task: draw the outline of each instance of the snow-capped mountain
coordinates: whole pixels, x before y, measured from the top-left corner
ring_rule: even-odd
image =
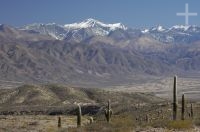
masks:
[[[113,83],[112,79],[116,77],[116,80],[120,76],[134,75],[138,74],[163,75],[173,74],[177,72],[182,74],[195,73],[200,73],[200,27],[196,26],[175,26],[168,28],[161,26],[157,26],[147,29],[135,29],[127,28],[119,24],[103,24],[103,23],[93,19],[89,19],[79,23],[67,25],[58,25],[54,23],[50,24],[34,24],[26,26],[20,29],[7,25],[0,26],[0,40],[1,44],[0,49],[1,56],[0,67],[0,77],[5,80],[16,79],[28,80],[32,82],[33,80],[44,81],[48,80],[51,82],[66,82],[66,80],[71,83],[73,79],[76,82],[88,81],[91,82],[93,78],[96,80],[101,79],[105,79],[104,83],[109,77]],[[55,41],[55,39],[60,39],[60,41]]]
[[[154,27],[149,30],[152,31],[157,32],[155,31],[159,32],[162,32],[166,30],[168,30],[162,26],[159,25],[159,26]]]
[[[48,35],[52,37],[60,40],[64,39],[66,34],[66,30],[64,29],[62,25],[60,25],[53,23],[45,24],[39,23],[35,23],[33,24],[27,25],[21,28],[21,30],[25,30],[39,32],[37,33]]]
[[[105,24],[97,20],[90,18],[86,20],[85,20],[82,22],[78,23],[68,24],[64,25],[65,29],[68,30],[76,30],[90,28],[92,29],[95,34],[96,32],[96,35],[104,36],[109,34],[110,31],[115,31],[113,30],[121,29],[125,30],[127,29],[124,25],[120,23],[110,24]]]
[[[185,25],[176,25],[174,26],[168,30],[173,30],[185,32],[200,32],[200,27],[199,27],[195,25],[183,26]]]
[[[179,44],[186,43],[190,43],[195,41],[200,40],[200,27],[192,25],[190,26],[176,25],[170,28],[165,28],[161,26],[159,26],[148,29],[141,30],[141,31],[143,34],[147,34],[151,36],[155,39],[165,43],[175,43]]]
[[[74,42],[80,42],[88,39],[95,36],[108,36],[108,37],[112,36],[112,38],[117,38],[117,41],[120,41],[120,39],[128,39],[138,37],[142,35],[147,35],[161,42],[166,43],[177,43],[175,44],[190,43],[200,40],[200,27],[196,26],[190,26],[176,25],[169,28],[164,27],[160,25],[147,29],[143,29],[133,30],[130,28],[128,28],[122,24],[121,23],[107,24],[91,18],[90,18],[78,23],[67,24],[63,25],[59,25],[54,23],[46,24],[36,24],[38,23],[27,25],[21,28],[21,30],[24,30],[33,31],[37,33],[48,35],[56,39],[61,40],[65,40]]]
[[[114,31],[118,29],[126,30],[127,28],[127,27],[120,23],[110,24],[106,24],[97,20],[90,18],[79,23],[75,23],[62,25],[58,25],[54,23],[50,24],[33,24],[25,26],[20,29],[25,30],[33,30],[42,34],[46,34],[51,36],[57,39],[61,40],[68,39],[66,40],[74,39],[78,41],[81,41],[89,37],[94,36],[104,36],[108,35],[111,31]]]

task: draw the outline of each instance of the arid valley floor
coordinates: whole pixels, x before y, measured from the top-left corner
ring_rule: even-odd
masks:
[[[190,77],[178,78],[177,88],[179,101],[178,110],[178,121],[172,121],[172,105],[173,77],[161,78],[157,77],[141,81],[143,82],[137,81],[128,83],[125,85],[120,85],[97,88],[85,88],[54,84],[44,84],[26,85],[19,82],[9,82],[1,81],[0,98],[0,131],[4,132],[67,132],[65,131],[74,132],[78,131],[89,132],[122,132],[143,131],[152,132],[179,131],[198,132],[200,123],[200,83],[199,78]],[[109,98],[111,101],[111,106],[113,113],[110,123],[107,123],[104,114],[104,109],[106,108]],[[77,104],[80,104],[82,109],[82,127],[77,128],[76,121]],[[185,121],[181,121],[181,96],[184,92],[186,99]],[[190,105],[193,104],[194,117],[192,119],[191,114]],[[58,128],[58,117],[61,117],[61,128]],[[94,122],[90,124],[90,118],[93,118]]]

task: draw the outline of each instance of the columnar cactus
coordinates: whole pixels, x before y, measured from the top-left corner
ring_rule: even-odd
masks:
[[[191,118],[193,118],[193,105],[191,104],[190,112],[191,114]]]
[[[184,120],[185,118],[185,98],[183,93],[182,95],[182,107],[181,116],[181,120]]]
[[[111,117],[112,113],[110,102],[110,100],[108,100],[108,105],[106,110],[105,108],[105,115],[107,122],[110,122]]]
[[[78,105],[77,114],[77,127],[81,127],[81,115],[82,117],[81,107],[82,106]]]
[[[61,117],[58,117],[58,127],[61,127]]]
[[[176,120],[177,118],[177,104],[178,106],[177,101],[177,76],[174,76],[174,80],[173,91],[173,120]]]

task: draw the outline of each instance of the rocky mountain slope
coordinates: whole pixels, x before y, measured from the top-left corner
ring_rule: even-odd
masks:
[[[160,26],[149,29],[131,29],[119,23],[115,24],[105,24],[99,21],[92,19],[88,19],[80,23],[68,24],[63,26],[55,24],[34,24],[25,26],[22,28],[16,28],[6,25],[0,25],[0,76],[1,80],[12,81],[16,81],[44,83],[48,82],[55,83],[66,83],[71,84],[96,86],[98,84],[103,85],[107,85],[108,81],[111,84],[124,82],[139,75],[148,75],[159,76],[177,74],[200,74],[200,51],[199,30],[198,26],[175,26],[169,29],[164,28]],[[167,38],[173,38],[169,42]]]
[[[41,112],[45,114],[49,114],[54,112],[55,115],[57,111],[58,112],[64,112],[72,110],[77,107],[77,103],[81,105],[83,109],[83,112],[97,112],[104,106],[110,98],[113,102],[113,106],[118,103],[118,109],[125,109],[120,107],[119,103],[125,105],[124,100],[129,100],[134,106],[137,104],[148,104],[158,102],[163,102],[164,100],[154,96],[153,94],[131,93],[114,92],[110,92],[105,90],[89,88],[72,87],[68,86],[56,85],[24,85],[17,88],[11,89],[0,89],[0,114],[10,114],[7,112],[16,112],[14,113],[21,112],[26,112],[30,114],[36,112]]]

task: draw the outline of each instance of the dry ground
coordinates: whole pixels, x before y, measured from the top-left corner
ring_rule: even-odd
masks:
[[[147,125],[143,126],[129,126],[132,124],[131,119],[127,118],[123,120],[115,118],[112,120],[111,124],[108,124],[104,121],[97,122],[92,125],[89,125],[88,118],[90,117],[84,117],[83,120],[83,124],[88,127],[76,128],[76,117],[74,116],[61,116],[62,120],[62,128],[58,128],[57,125],[57,121],[58,117],[56,116],[48,116],[40,115],[34,116],[26,115],[22,115],[20,116],[0,116],[0,132],[80,132],[131,132],[198,132],[200,131],[199,127],[193,126],[192,128],[179,130],[164,128],[154,128]],[[115,129],[112,128],[115,127]]]
[[[58,123],[58,116],[54,116],[36,115],[30,115],[12,116],[2,116],[1,114],[0,119],[0,132],[54,132],[62,130],[57,127]],[[71,127],[76,127],[76,116],[61,116],[62,125],[62,129],[64,129],[66,130]],[[88,122],[88,121],[87,117],[83,117],[83,124],[87,124]]]
[[[102,91],[91,91],[88,93],[88,91],[81,91],[81,93],[87,93],[86,95],[92,95],[91,99],[106,103],[106,100],[111,98],[113,104],[112,104],[115,115],[113,118],[111,126],[107,125],[104,119],[104,115],[95,123],[91,125],[87,125],[81,129],[81,132],[132,132],[136,131],[139,132],[170,132],[176,131],[191,132],[200,132],[199,125],[200,127],[200,117],[199,111],[200,107],[198,102],[194,106],[195,119],[196,121],[191,128],[183,130],[179,130],[169,129],[161,126],[161,120],[157,119],[152,121],[154,123],[147,125],[143,126],[137,124],[141,122],[135,121],[136,117],[144,118],[145,114],[149,114],[152,119],[156,117],[157,112],[160,111],[166,116],[165,120],[169,122],[171,115],[171,105],[165,106],[160,106],[156,103],[153,103],[156,100],[151,96],[147,94],[152,93],[160,97],[164,98],[169,99],[169,104],[172,97],[173,81],[173,77],[169,78],[154,78],[141,82],[118,85],[107,88]],[[57,126],[58,116],[36,115],[5,116],[0,116],[0,132],[65,132],[69,131],[76,132],[80,130],[76,130],[76,116],[62,116],[62,128],[59,130]],[[194,101],[200,102],[200,83],[199,78],[178,78],[178,96],[181,97],[182,93],[186,93],[186,99],[187,104],[186,113],[189,111],[190,101]],[[137,101],[140,105],[140,101],[147,102],[147,106],[144,105],[138,106]],[[88,124],[88,117],[84,117],[83,120],[84,124]],[[126,111],[128,115],[124,117],[120,114],[124,114]],[[119,106],[115,104],[118,99]],[[81,100],[85,99],[85,94],[83,99],[81,95]],[[120,118],[115,118],[115,116],[120,116]],[[72,97],[66,95],[63,97]],[[153,126],[157,126],[158,121],[158,128]],[[126,126],[126,131],[123,126]],[[140,100],[139,103],[136,99]],[[118,92],[112,92],[116,90]],[[136,94],[130,94],[131,92]],[[148,105],[152,103],[152,106]],[[120,128],[118,129],[112,129],[114,128]],[[147,93],[143,95],[142,93]],[[105,127],[105,129],[101,128]],[[179,110],[180,112],[180,105]]]
[[[154,77],[156,78],[152,78],[143,82],[135,83],[131,83],[124,85],[111,86],[109,90],[114,91],[133,92],[149,93],[153,93],[160,97],[170,99],[172,98],[173,82],[173,77],[168,77],[158,78]],[[178,77],[177,85],[178,95],[180,98],[183,92],[184,93],[185,93],[187,98],[191,100],[195,100],[196,101],[200,100],[200,78],[198,77],[190,77],[180,78]]]

